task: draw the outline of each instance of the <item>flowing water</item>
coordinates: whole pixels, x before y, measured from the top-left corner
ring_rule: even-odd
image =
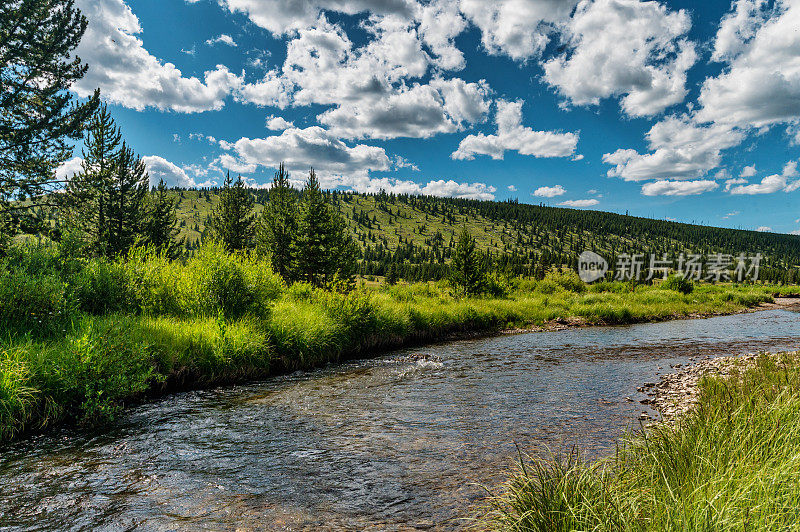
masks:
[[[480,504],[484,486],[496,486],[514,462],[518,447],[525,452],[562,452],[577,444],[592,457],[608,453],[625,430],[637,428],[643,409],[636,388],[679,364],[705,356],[800,348],[800,313],[782,309],[740,315],[619,327],[602,327],[503,336],[428,346],[248,385],[179,394],[131,409],[102,432],[67,429],[0,447],[0,529],[93,530],[321,530],[459,529],[467,525],[471,507]]]

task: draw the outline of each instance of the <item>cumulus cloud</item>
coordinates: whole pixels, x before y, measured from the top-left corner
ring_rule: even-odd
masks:
[[[151,155],[142,157],[144,163],[150,178],[150,186],[156,186],[162,178],[168,187],[184,187],[188,188],[198,186],[193,178],[189,177],[185,170],[164,158],[156,155]]]
[[[791,231],[790,232],[789,234],[794,235],[800,235],[800,229]]]
[[[755,176],[757,172],[756,169],[755,165],[750,165],[752,166],[745,166],[741,172],[739,177],[746,178],[747,178]]]
[[[184,77],[179,69],[171,63],[163,63],[147,51],[138,37],[142,30],[138,19],[122,0],[78,0],[77,5],[89,21],[88,28],[76,50],[76,55],[90,66],[86,75],[71,87],[81,98],[90,95],[95,88],[100,87],[103,97],[108,101],[139,110],[150,107],[187,113],[199,112],[223,108],[226,95],[242,81],[224,66],[218,65],[215,70],[205,72],[203,80],[193,77]]]
[[[744,178],[730,178],[725,181],[725,192],[729,192],[733,186],[738,185],[747,184],[748,180]]]
[[[581,208],[590,207],[598,204],[600,202],[596,199],[581,199],[577,200],[571,200],[563,201],[557,205],[568,207],[575,208]]]
[[[699,124],[686,115],[670,116],[653,125],[646,136],[651,153],[641,154],[632,149],[622,149],[603,155],[603,162],[614,165],[608,172],[608,177],[619,177],[627,181],[637,181],[655,179],[685,180],[700,177],[720,164],[722,150],[738,145],[744,138],[743,133],[723,125],[707,125]]]
[[[294,126],[293,122],[287,121],[283,117],[277,116],[270,116],[267,118],[266,125],[267,129],[274,131],[280,131],[288,129],[295,127]]]
[[[671,12],[657,2],[642,2],[638,0],[598,0],[594,2],[582,1],[567,24],[563,35],[567,48],[563,54],[544,63],[545,81],[556,88],[570,103],[577,105],[597,105],[602,98],[621,96],[622,109],[630,116],[654,115],[682,101],[686,94],[686,72],[695,63],[697,56],[694,45],[684,37],[691,27],[690,17],[685,11]]]
[[[703,83],[698,101],[700,108],[697,113],[698,120],[742,127],[761,127],[779,123],[792,123],[800,119],[800,31],[800,3],[792,0],[776,0],[773,9],[766,10],[766,2],[755,0],[736,0],[734,11],[723,20],[716,38],[713,58],[725,62],[726,67],[720,75],[706,79]]]
[[[548,42],[556,24],[561,23],[568,18],[578,0],[537,0],[533,1],[519,0],[461,0],[460,9],[472,23],[480,29],[482,37],[482,44],[490,54],[504,54],[516,60],[525,60],[541,54]]]
[[[507,186],[507,188],[510,192],[516,192],[517,190],[516,186],[512,185]]]
[[[531,155],[535,157],[567,157],[574,154],[579,138],[578,134],[570,132],[562,133],[547,131],[536,131],[531,128],[522,126],[522,100],[513,102],[498,100],[496,119],[497,133],[492,135],[485,135],[481,133],[474,135],[469,135],[461,141],[457,150],[451,154],[451,158],[471,160],[477,155],[487,155],[495,159],[502,159],[506,151],[511,150],[516,151],[523,155]]]
[[[552,187],[543,186],[536,189],[532,194],[537,197],[541,197],[550,198],[562,195],[566,193],[566,189],[565,189],[560,185],[556,185]]]
[[[772,228],[768,226],[761,226],[757,228],[756,231],[761,232],[768,232],[772,231]]]
[[[391,14],[402,15],[408,17],[412,15],[416,3],[412,0],[307,0],[298,1],[274,0],[220,0],[220,3],[232,12],[241,12],[246,14],[252,22],[278,36],[290,33],[313,25],[322,11],[327,10],[350,14],[368,12],[382,15]]]
[[[646,196],[677,196],[696,195],[715,190],[720,186],[713,180],[680,181],[661,180],[643,185],[642,190],[642,194]]]
[[[257,139],[242,138],[232,143],[220,143],[221,147],[233,152],[222,156],[220,161],[223,166],[232,170],[239,166],[254,169],[258,166],[276,168],[282,161],[296,179],[302,179],[312,165],[323,181],[330,181],[336,176],[366,177],[370,171],[388,171],[391,167],[391,162],[383,148],[359,144],[351,147],[325,129],[315,126],[303,129],[290,127],[278,135]]]
[[[769,194],[781,191],[792,192],[800,187],[800,180],[790,181],[790,179],[798,176],[797,161],[790,161],[785,165],[781,174],[775,174],[764,177],[760,183],[751,184],[747,185],[741,184],[730,189],[730,193],[734,195],[748,195]]]
[[[75,157],[64,162],[57,167],[55,171],[55,176],[56,180],[62,182],[72,178],[72,176],[81,172],[82,170],[83,159],[80,157]]]
[[[216,44],[222,44],[233,47],[237,47],[238,45],[230,35],[222,34],[216,37],[206,40],[206,44],[212,46]]]

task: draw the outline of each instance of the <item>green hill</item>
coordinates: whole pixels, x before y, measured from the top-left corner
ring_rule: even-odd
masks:
[[[361,275],[384,275],[389,264],[395,263],[402,277],[411,280],[439,279],[446,274],[455,235],[464,225],[496,265],[517,274],[538,275],[553,267],[575,265],[578,254],[587,249],[603,255],[613,265],[617,256],[622,253],[677,257],[681,253],[763,255],[761,279],[790,282],[800,278],[800,236],[729,229],[687,224],[608,213],[515,203],[418,196],[332,192],[330,197],[343,213],[351,231],[362,248]],[[205,236],[208,217],[217,197],[216,189],[173,191],[179,196],[178,217],[181,232],[190,250],[199,246]],[[268,190],[254,190],[257,212],[268,200]]]

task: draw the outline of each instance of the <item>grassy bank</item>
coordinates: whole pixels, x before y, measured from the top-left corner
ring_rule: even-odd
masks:
[[[494,501],[481,527],[496,530],[544,531],[593,530],[599,531],[758,530],[798,530],[800,520],[800,352],[758,357],[755,367],[735,372],[732,378],[706,377],[700,381],[700,397],[698,409],[673,426],[662,424],[626,439],[614,457],[592,464],[584,464],[574,457],[548,462],[536,461],[524,464],[508,485],[508,490]]]
[[[573,274],[553,274],[541,281],[514,279],[496,281],[496,297],[457,299],[445,283],[363,287],[346,294],[322,291],[300,282],[289,287],[262,261],[248,254],[228,255],[215,246],[207,246],[186,262],[175,262],[145,250],[137,250],[124,261],[72,259],[51,248],[17,249],[0,266],[0,440],[65,421],[93,423],[110,419],[131,402],[170,391],[239,381],[316,366],[350,356],[374,354],[388,348],[445,338],[455,334],[490,332],[505,328],[545,324],[553,320],[577,318],[586,323],[621,324],[700,314],[730,313],[771,300],[776,292],[797,293],[799,287],[700,285],[690,294],[652,286],[605,283],[586,286]]]

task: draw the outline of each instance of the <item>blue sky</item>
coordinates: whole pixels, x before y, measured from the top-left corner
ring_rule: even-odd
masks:
[[[243,175],[254,187],[267,185],[279,161],[285,161],[298,185],[311,165],[327,187],[365,191],[389,190],[572,206],[713,225],[788,232],[800,232],[800,159],[800,1],[658,2],[631,0],[203,0],[187,1],[77,0],[90,24],[77,53],[91,68],[73,90],[82,97],[98,86],[131,145],[144,157],[152,178],[186,186],[218,183],[226,170]],[[67,174],[80,166],[77,156],[61,170]]]

